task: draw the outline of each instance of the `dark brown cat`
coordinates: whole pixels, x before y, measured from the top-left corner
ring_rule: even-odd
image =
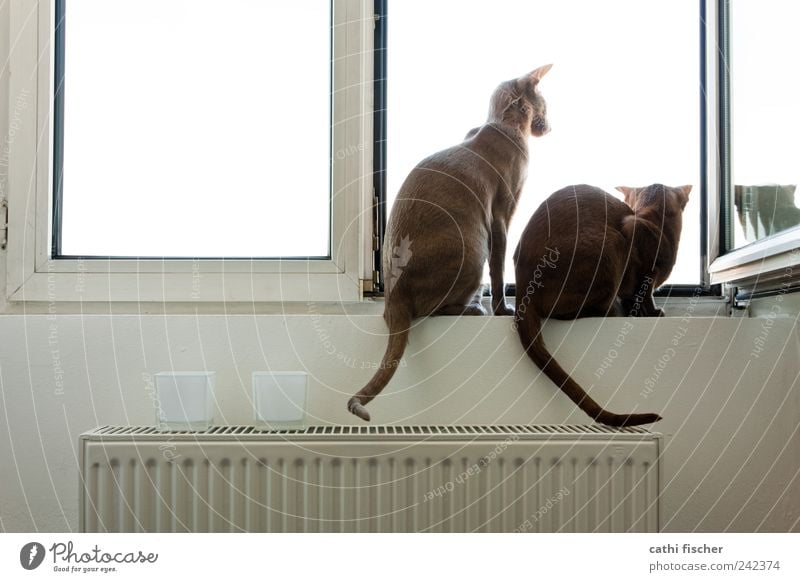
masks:
[[[350,399],[347,409],[364,420],[371,420],[365,407],[385,386],[393,375],[407,344],[412,319],[434,314],[455,315],[486,315],[481,301],[483,266],[489,260],[493,313],[508,316],[514,312],[504,301],[503,268],[506,251],[506,232],[527,174],[528,156],[527,138],[549,132],[545,102],[538,90],[538,83],[552,65],[545,65],[522,77],[502,83],[492,95],[487,123],[469,132],[464,142],[426,158],[414,168],[401,187],[389,219],[385,240],[383,263],[385,277],[385,318],[390,334],[387,349],[377,372],[365,387]]]
[[[656,184],[645,188],[617,188],[625,194],[626,204],[597,188],[585,185],[571,186],[552,194],[533,214],[522,236],[514,255],[516,271],[516,304],[515,325],[526,352],[542,371],[584,411],[597,421],[611,426],[630,426],[655,422],[662,418],[656,414],[614,414],[603,409],[559,365],[547,350],[541,334],[541,320],[545,318],[574,319],[580,317],[613,315],[619,308],[617,297],[626,316],[660,316],[664,314],[655,305],[652,294],[668,277],[675,263],[682,224],[682,213],[692,186],[672,188]]]

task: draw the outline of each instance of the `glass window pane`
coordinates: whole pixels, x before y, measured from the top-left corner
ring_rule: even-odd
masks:
[[[327,256],[330,237],[330,3],[320,0],[301,2],[269,2],[262,0],[66,0],[65,69],[64,166],[62,254],[93,256],[259,257]]]
[[[800,20],[800,4],[793,0],[769,0],[730,3],[731,163],[734,202],[733,207],[733,247],[740,247],[800,224],[800,194],[795,189],[800,177],[798,136],[800,132],[800,80],[796,74],[800,61],[800,42],[797,35],[797,24]]]
[[[531,214],[548,195],[569,184],[590,183],[617,195],[614,186],[642,186],[657,182],[675,186],[690,184],[695,186],[686,209],[678,262],[668,283],[698,284],[700,278],[699,115],[699,7],[695,1],[669,2],[570,0],[555,2],[543,0],[436,0],[402,0],[389,6],[388,97],[388,197],[390,204],[404,179],[416,163],[428,155],[462,141],[468,130],[485,122],[491,92],[502,81],[514,78],[544,64],[555,63],[540,87],[547,102],[552,131],[543,138],[531,138],[528,179],[509,233],[506,281],[513,281],[512,253]]]

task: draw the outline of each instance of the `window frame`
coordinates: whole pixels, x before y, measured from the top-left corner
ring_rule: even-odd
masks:
[[[55,0],[9,0],[9,40],[9,122],[13,113],[18,124],[8,162],[8,232],[5,297],[11,302],[43,301],[52,302],[212,302],[361,301],[365,294],[381,295],[381,250],[386,219],[385,162],[387,140],[385,123],[387,0],[333,0],[333,56],[332,151],[359,151],[340,160],[332,156],[331,258],[326,260],[224,259],[154,259],[74,258],[53,260],[51,240],[53,136],[53,15]],[[726,220],[730,221],[730,132],[727,10],[731,0],[698,0],[701,16],[701,232],[702,277],[700,285],[665,286],[657,293],[663,296],[722,295],[722,285],[750,292],[785,292],[788,283],[795,284],[800,272],[800,226],[738,249],[730,249]],[[26,106],[15,110],[15,99],[22,98]]]
[[[731,157],[730,24],[730,0],[707,0],[709,13],[708,22],[713,31],[708,48],[707,67],[713,67],[717,81],[709,94],[708,102],[716,105],[716,115],[709,120],[709,134],[716,137],[717,149],[707,158],[716,170],[711,176],[716,182],[717,197],[711,197],[715,205],[713,216],[717,217],[716,229],[709,238],[711,249],[708,268],[709,280],[713,283],[737,287],[739,297],[748,297],[754,293],[767,294],[784,293],[800,279],[800,227],[795,227],[738,248],[733,248],[730,232],[734,215],[732,205],[733,193]]]
[[[724,0],[698,0],[698,10],[700,31],[698,49],[700,90],[698,94],[700,110],[700,126],[698,130],[700,165],[698,177],[699,181],[700,215],[698,226],[700,230],[700,277],[697,284],[672,284],[664,285],[655,291],[654,295],[661,298],[710,297],[723,297],[722,286],[710,276],[709,266],[718,255],[719,206],[707,193],[719,191],[717,182],[713,177],[718,171],[719,162],[715,151],[710,151],[708,145],[717,134],[714,114],[709,115],[709,106],[716,102],[707,96],[716,91],[715,77],[708,76],[717,71],[717,66],[709,60],[709,55],[716,55],[716,29],[709,30],[711,20],[707,16],[707,4]],[[381,296],[383,292],[383,273],[381,257],[386,220],[388,215],[386,183],[386,151],[391,145],[385,145],[380,149],[382,158],[376,158],[376,220],[382,236],[375,241],[377,245],[375,267],[379,284],[375,288],[375,296]],[[388,0],[376,0],[376,14],[381,14],[384,28],[379,40],[376,34],[376,84],[381,74],[387,76],[388,28]],[[376,88],[376,110],[384,112],[380,118],[380,126],[376,115],[376,153],[380,143],[387,144],[386,117],[386,86],[384,82],[379,92]],[[505,297],[515,297],[515,284],[506,284]],[[491,294],[487,286],[484,291],[485,296]],[[382,180],[379,185],[377,177],[380,173]],[[382,68],[377,68],[380,61]]]
[[[9,159],[9,219],[6,294],[9,301],[262,302],[285,301],[360,301],[363,287],[372,281],[373,133],[373,48],[374,8],[372,0],[331,0],[332,32],[331,151],[356,152],[346,156],[331,156],[331,256],[327,259],[232,259],[162,258],[150,259],[69,257],[53,259],[52,248],[54,133],[55,4],[65,0],[11,0],[9,68],[14,71],[9,80],[10,96],[23,95],[29,105],[20,111],[19,127]]]

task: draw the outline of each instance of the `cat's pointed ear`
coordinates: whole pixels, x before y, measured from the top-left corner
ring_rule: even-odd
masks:
[[[624,195],[624,199],[625,203],[632,207],[635,201],[636,195],[640,189],[638,188],[623,186],[617,186],[616,189]]]
[[[684,208],[688,202],[689,198],[689,194],[692,189],[692,185],[684,185],[676,188],[680,196],[681,202],[681,207]]]
[[[548,64],[540,67],[525,75],[518,80],[522,83],[533,84],[538,83],[547,73],[552,68],[553,64]]]

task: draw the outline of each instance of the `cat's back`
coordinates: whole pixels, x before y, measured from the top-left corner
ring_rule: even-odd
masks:
[[[629,206],[612,195],[597,187],[585,184],[566,186],[552,194],[539,209],[546,212],[563,214],[567,217],[581,218],[585,220],[604,219],[609,219],[615,222],[628,215],[633,213]]]
[[[423,159],[413,168],[400,188],[397,199],[408,199],[434,201],[445,205],[477,202],[482,206],[488,205],[490,197],[501,184],[513,189],[524,180],[527,167],[527,145],[523,140],[518,143],[492,125],[488,124],[471,130],[463,142],[437,152]]]
[[[601,189],[590,185],[580,184],[566,187],[553,193],[540,205],[531,218],[525,234],[540,237],[543,233],[548,233],[548,237],[573,237],[579,232],[584,233],[591,229],[617,228],[621,226],[624,217],[633,213],[629,206]]]
[[[584,183],[563,188],[550,195],[535,211],[523,232],[517,253],[523,255],[523,262],[530,257],[540,256],[544,248],[558,246],[571,249],[583,247],[600,249],[617,246],[622,237],[620,232],[624,218],[634,213],[628,205],[599,188]]]
[[[462,144],[458,144],[432,154],[421,160],[411,171],[401,187],[398,197],[406,196],[412,192],[417,197],[421,196],[437,195],[437,186],[441,187],[443,185],[449,190],[457,191],[464,190],[465,182],[471,182],[474,174],[474,155]]]
[[[623,202],[599,188],[584,184],[567,186],[550,195],[534,213],[524,231],[514,256],[517,281],[534,281],[535,292],[529,298],[531,309],[543,317],[569,318],[590,313],[604,314],[608,312],[608,297],[612,298],[622,274],[628,245],[622,230],[624,218],[634,212]]]

